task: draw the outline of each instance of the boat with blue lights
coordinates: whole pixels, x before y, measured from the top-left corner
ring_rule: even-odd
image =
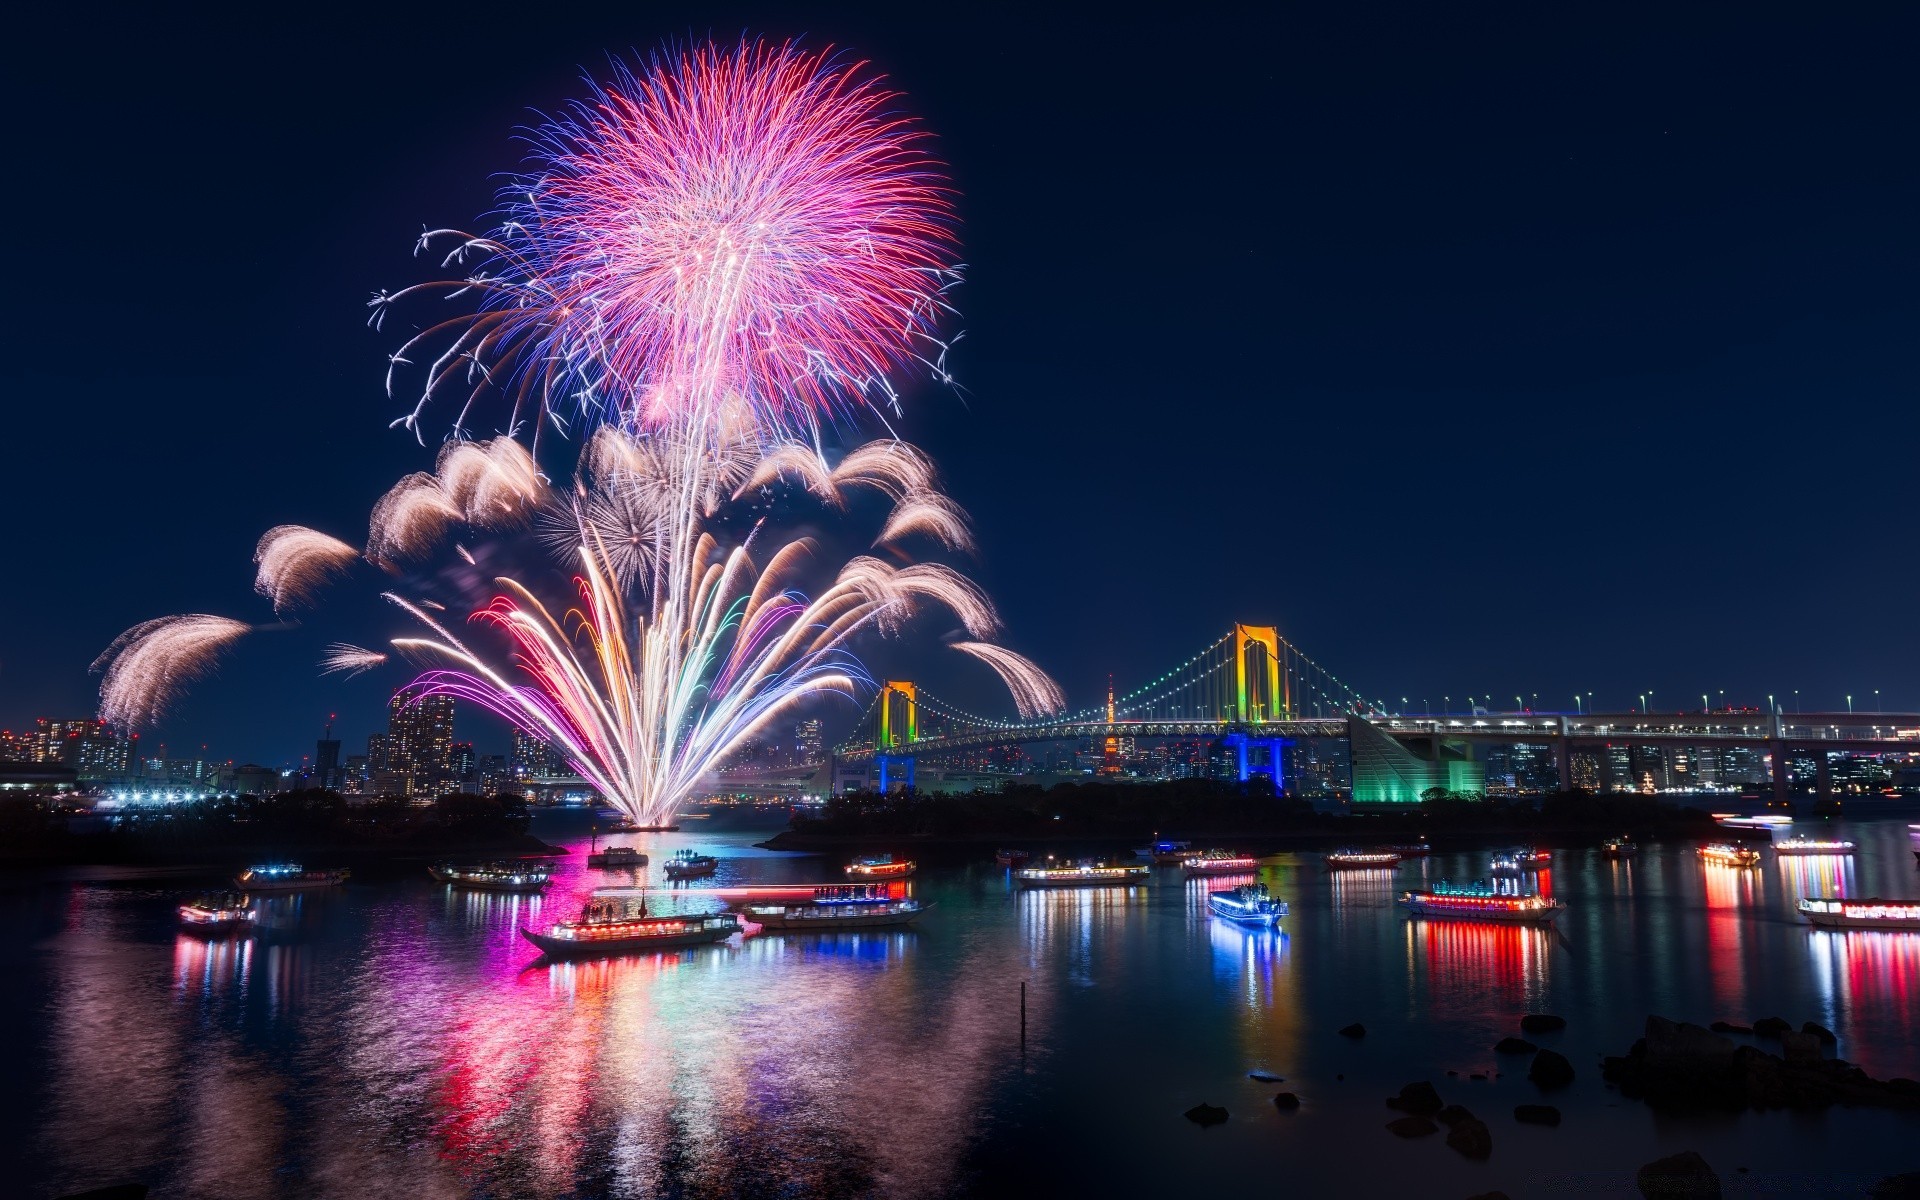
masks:
[[[673,853],[663,865],[664,873],[669,880],[683,880],[713,875],[717,869],[718,859],[712,856],[697,853],[691,849],[681,849]]]
[[[1492,856],[1490,869],[1497,874],[1518,874],[1526,871],[1537,870],[1549,864],[1551,860],[1551,852],[1530,847],[1518,847],[1496,852]]]
[[[1920,930],[1920,900],[1889,900],[1877,898],[1856,899],[1840,897],[1810,897],[1801,898],[1798,905],[1799,911],[1817,928],[1900,931]]]
[[[537,892],[547,887],[551,881],[551,869],[545,864],[514,862],[493,862],[465,864],[447,862],[429,865],[429,873],[438,882],[475,889],[522,892]]]
[[[351,872],[345,868],[309,870],[297,863],[273,863],[250,866],[235,877],[235,884],[245,891],[284,891],[335,886],[346,882]]]
[[[895,860],[891,854],[863,856],[847,866],[844,871],[850,880],[888,879],[904,879],[914,874],[916,864],[911,860]]]
[[[817,887],[809,901],[802,903],[769,902],[743,904],[737,910],[748,920],[769,930],[827,932],[837,930],[893,927],[909,925],[934,904],[903,896],[892,895],[885,884],[842,884]]]
[[[1147,859],[1156,866],[1168,866],[1181,865],[1185,859],[1191,856],[1191,843],[1187,841],[1160,840],[1134,852],[1136,856]]]
[[[1208,909],[1214,917],[1235,924],[1271,928],[1289,911],[1285,901],[1272,898],[1264,885],[1255,883],[1226,890],[1210,892],[1207,896]]]
[[[1566,906],[1563,902],[1546,896],[1505,891],[1484,884],[1454,885],[1443,882],[1430,889],[1405,891],[1398,902],[1412,915],[1418,917],[1532,925],[1550,924]]]
[[[200,933],[220,933],[253,928],[257,915],[251,904],[251,898],[244,893],[224,892],[202,895],[179,906],[178,912],[181,923],[189,931]]]
[[[612,899],[600,898],[587,903],[578,921],[555,923],[542,932],[522,927],[522,936],[552,959],[570,960],[649,952],[719,942],[742,930],[737,916],[732,912],[649,916],[643,903],[637,915],[628,915]]]
[[[1139,863],[1115,863],[1093,860],[1067,864],[1056,863],[1050,859],[1047,863],[1030,865],[1017,870],[1014,876],[1023,887],[1060,887],[1125,886],[1148,883],[1150,877],[1150,866]]]

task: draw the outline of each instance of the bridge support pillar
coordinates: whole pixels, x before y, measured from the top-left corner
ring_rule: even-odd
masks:
[[[1790,776],[1790,756],[1785,741],[1777,738],[1769,742],[1769,751],[1771,760],[1773,797],[1776,804],[1785,808],[1791,801]]]
[[[912,755],[880,754],[873,757],[877,775],[877,791],[884,795],[896,785],[912,791],[915,786],[915,761]]]
[[[1553,754],[1556,773],[1558,790],[1563,793],[1573,791],[1570,759],[1572,749],[1570,739],[1563,736],[1555,739],[1553,746]]]
[[[1292,744],[1291,739],[1275,737],[1259,737],[1238,733],[1226,736],[1224,743],[1234,748],[1236,756],[1236,780],[1245,783],[1254,773],[1250,751],[1257,746],[1267,747],[1270,774],[1277,794],[1286,791],[1285,768],[1285,749]]]
[[[1816,753],[1816,798],[1821,801],[1830,801],[1833,796],[1833,787],[1831,757],[1827,751],[1821,750]]]

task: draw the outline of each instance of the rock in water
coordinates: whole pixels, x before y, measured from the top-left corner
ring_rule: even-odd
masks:
[[[1716,1019],[1707,1027],[1713,1032],[1723,1034],[1729,1033],[1750,1034],[1754,1032],[1752,1027]]]
[[[1271,1083],[1284,1082],[1283,1077],[1263,1071],[1253,1071],[1249,1073],[1249,1078],[1260,1082]]]
[[[1404,1085],[1397,1097],[1390,1098],[1385,1102],[1389,1107],[1415,1115],[1429,1116],[1441,1110],[1443,1104],[1434,1086],[1430,1082],[1420,1081]]]
[[[1540,1048],[1531,1042],[1517,1037],[1505,1037],[1492,1048],[1498,1053],[1509,1054],[1530,1054],[1535,1052]]]
[[[1184,1114],[1189,1120],[1204,1127],[1212,1126],[1225,1122],[1228,1118],[1228,1111],[1224,1108],[1203,1102],[1188,1110]]]
[[[1273,1101],[1277,1109],[1284,1111],[1290,1111],[1297,1110],[1301,1103],[1297,1094],[1289,1091],[1283,1091],[1274,1094]]]
[[[1830,1046],[1837,1045],[1837,1037],[1832,1031],[1817,1023],[1809,1021],[1804,1023],[1801,1028],[1802,1033],[1814,1035],[1822,1044]]]
[[[1821,1043],[1817,1036],[1811,1033],[1789,1032],[1782,1035],[1782,1047],[1783,1057],[1787,1064],[1794,1065],[1818,1064],[1821,1060]]]
[[[1413,1138],[1431,1135],[1437,1132],[1438,1128],[1433,1121],[1423,1116],[1405,1116],[1388,1123],[1385,1128],[1396,1136],[1403,1138]]]
[[[1636,1182],[1642,1196],[1650,1200],[1665,1200],[1669,1198],[1686,1198],[1690,1200],[1719,1200],[1723,1193],[1717,1175],[1697,1152],[1687,1151],[1641,1166],[1636,1176]]]
[[[1575,1075],[1572,1065],[1565,1057],[1551,1050],[1541,1050],[1536,1054],[1527,1077],[1545,1090],[1567,1086],[1573,1082]]]
[[[1460,1105],[1448,1105],[1437,1113],[1434,1118],[1439,1124],[1450,1128],[1464,1120],[1473,1118],[1471,1112]]]
[[[1515,1107],[1514,1115],[1517,1122],[1556,1127],[1561,1123],[1561,1114],[1557,1107],[1550,1105],[1522,1104]]]
[[[1520,1024],[1522,1031],[1526,1033],[1540,1033],[1560,1031],[1566,1027],[1565,1018],[1553,1014],[1538,1013],[1523,1015]]]
[[[1470,1159],[1483,1160],[1490,1156],[1492,1147],[1490,1131],[1483,1121],[1469,1116],[1455,1123],[1450,1130],[1446,1139],[1446,1145]]]
[[[1337,1031],[1342,1036],[1358,1039],[1366,1037],[1366,1030],[1364,1025],[1356,1022]]]
[[[1752,1028],[1755,1035],[1763,1037],[1778,1037],[1792,1030],[1792,1026],[1782,1018],[1776,1017],[1765,1017],[1754,1022]]]

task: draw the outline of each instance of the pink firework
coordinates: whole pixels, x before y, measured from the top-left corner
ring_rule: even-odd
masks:
[[[918,126],[892,110],[896,95],[830,53],[745,41],[731,51],[705,45],[655,59],[643,73],[622,68],[569,113],[534,132],[538,168],[505,189],[501,226],[486,238],[441,231],[422,240],[454,239],[446,263],[477,263],[469,275],[375,298],[379,310],[412,291],[435,289],[478,293],[480,311],[425,329],[395,355],[396,366],[424,365],[428,378],[409,425],[436,394],[454,391],[465,406],[491,386],[513,396],[516,418],[560,407],[642,428],[710,418],[722,405],[744,400],[764,424],[809,428],[866,406],[894,403],[890,376],[911,364],[945,377],[937,324],[957,275],[951,191]]]

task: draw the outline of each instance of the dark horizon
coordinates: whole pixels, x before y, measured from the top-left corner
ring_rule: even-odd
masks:
[[[12,582],[0,600],[0,729],[94,711],[93,657],[130,624],[176,611],[273,620],[250,586],[253,543],[269,525],[300,522],[358,542],[371,501],[434,453],[387,424],[410,406],[379,386],[395,336],[365,329],[367,296],[426,276],[409,252],[421,226],[480,224],[499,174],[520,166],[516,127],[580,94],[579,71],[693,31],[798,36],[872,60],[932,132],[962,194],[959,392],[910,382],[901,432],[931,453],[980,534],[979,578],[1007,618],[1007,642],[1056,674],[1076,706],[1171,667],[1235,621],[1271,624],[1366,694],[1416,711],[1470,695],[1570,711],[1576,690],[1604,709],[1732,703],[1920,710],[1920,626],[1902,465],[1920,436],[1913,280],[1920,261],[1911,12],[1644,13],[1591,27],[1577,14],[1518,11],[1504,19],[1384,6],[1314,14],[1191,10],[1180,28],[1058,10],[1020,16],[824,6],[586,13],[529,25],[518,8],[203,17],[124,12],[106,23],[40,10],[23,30],[13,106],[39,130],[21,138],[42,213],[23,223],[10,314]],[[329,716],[351,754],[406,674],[319,678],[313,663],[327,641],[374,641],[392,623],[356,601],[296,632],[245,643],[145,741],[267,763],[298,762]],[[986,672],[897,646],[873,659],[975,708],[999,703]]]

